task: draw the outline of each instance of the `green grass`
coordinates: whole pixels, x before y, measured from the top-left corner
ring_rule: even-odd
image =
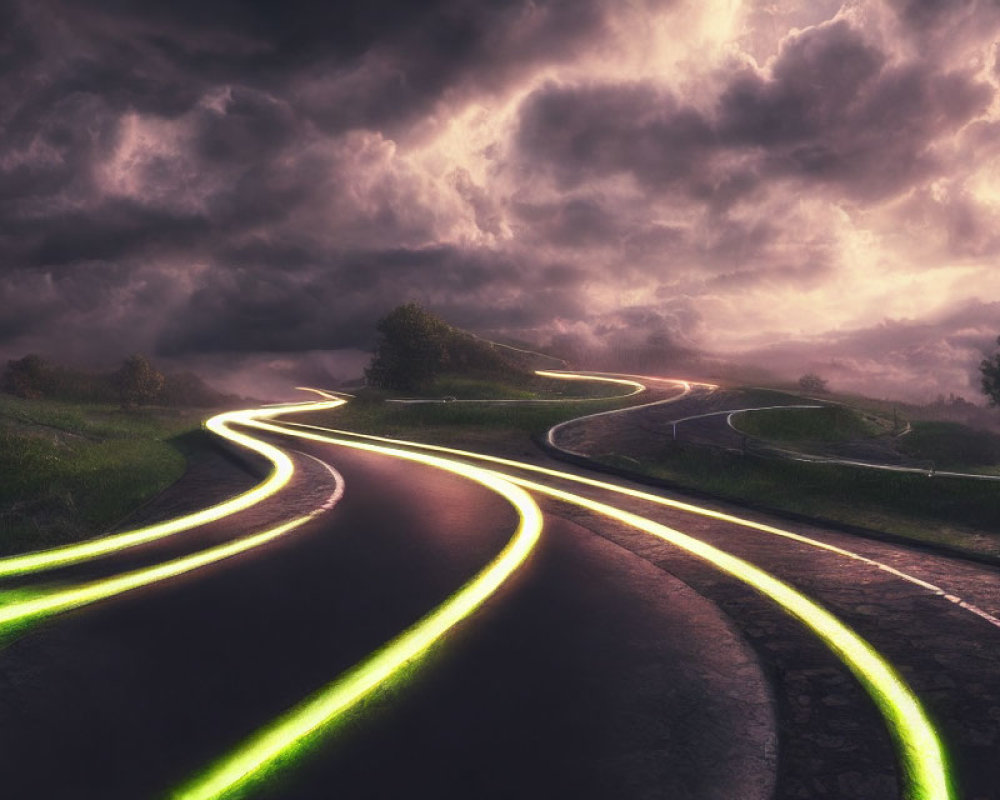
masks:
[[[898,440],[899,450],[913,458],[931,461],[939,469],[998,472],[1000,463],[1000,435],[986,431],[974,429],[955,422],[915,422],[911,432]]]
[[[58,545],[99,534],[180,477],[186,466],[185,456],[198,446],[199,437],[190,435],[199,428],[203,413],[170,409],[143,409],[125,412],[109,405],[85,405],[45,400],[25,400],[0,393],[0,553],[7,554]]]
[[[518,400],[543,399],[582,399],[620,396],[630,391],[629,387],[611,383],[554,379],[531,375],[518,385],[507,381],[473,378],[456,375],[444,375],[439,377],[418,395],[422,397],[439,398],[450,396],[457,399]]]
[[[941,543],[973,552],[1000,555],[1000,485],[989,482],[906,474],[828,464],[815,464],[711,450],[681,443],[666,443],[657,455],[639,461],[619,455],[605,455],[600,460],[607,464],[660,478],[680,486],[763,507],[861,527],[927,542]]]
[[[334,411],[297,415],[296,421],[391,437],[407,438],[422,442],[458,446],[489,443],[524,442],[529,435],[540,435],[559,422],[587,414],[634,404],[637,399],[601,400],[584,403],[568,401],[563,403],[493,405],[489,404],[444,403],[408,405],[384,402],[380,397],[363,395]]]
[[[733,424],[741,432],[756,438],[783,443],[806,442],[841,442],[869,438],[891,431],[891,422],[887,423],[874,417],[843,406],[835,405],[814,409],[774,409],[746,412],[733,416]]]

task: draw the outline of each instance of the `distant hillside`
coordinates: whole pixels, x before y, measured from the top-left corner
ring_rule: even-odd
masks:
[[[396,308],[377,323],[379,337],[373,358],[365,373],[366,382],[372,387],[398,391],[418,391],[427,387],[438,375],[457,374],[469,377],[507,380],[518,382],[530,379],[531,373],[517,351],[497,346],[457,329],[415,303],[409,303]]]

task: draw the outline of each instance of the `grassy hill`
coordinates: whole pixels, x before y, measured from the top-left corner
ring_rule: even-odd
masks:
[[[517,351],[499,347],[455,328],[413,302],[397,307],[377,323],[378,342],[371,362],[365,373],[366,383],[374,388],[404,392],[426,392],[435,379],[443,375],[460,376],[467,379],[494,380],[517,386],[532,381],[532,372],[517,355]]]
[[[841,405],[832,405],[816,409],[783,409],[746,412],[734,416],[733,423],[738,430],[752,437],[781,443],[820,442],[837,442],[869,438],[883,434],[891,430],[891,424],[871,415]]]
[[[46,399],[24,399],[0,393],[0,535],[0,554],[33,550],[77,540],[100,533],[179,478],[185,468],[187,455],[202,445],[199,428],[204,412],[163,408],[123,411],[111,403],[76,403]]]

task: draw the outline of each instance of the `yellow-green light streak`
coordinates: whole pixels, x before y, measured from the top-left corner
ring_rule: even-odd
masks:
[[[324,464],[334,478],[335,489],[325,502],[307,514],[258,533],[166,562],[66,588],[27,590],[19,590],[6,597],[7,602],[0,605],[0,634],[21,629],[25,625],[56,614],[87,605],[193,571],[253,549],[289,533],[335,505],[343,495],[344,485],[342,477],[328,465]]]
[[[587,375],[575,373],[545,370],[536,370],[535,374],[540,376],[572,381],[580,381],[587,380],[633,387],[633,392],[611,398],[584,398],[588,400],[594,399],[599,400],[620,399],[638,394],[645,391],[648,387],[637,381],[625,378],[610,377],[603,375]]]
[[[710,563],[720,570],[749,585],[775,602],[815,633],[846,665],[864,686],[879,708],[896,743],[908,786],[907,796],[913,800],[953,800],[943,748],[933,726],[917,698],[889,664],[860,636],[825,609],[792,587],[752,564],[681,532],[648,519],[587,498],[523,479],[511,478],[512,482],[531,490],[590,510],[642,530]]]
[[[523,563],[539,538],[542,522],[540,510],[528,494],[497,473],[439,457],[351,441],[316,436],[322,441],[418,462],[466,477],[500,494],[513,504],[520,518],[515,534],[498,556],[484,569],[441,605],[407,630],[271,725],[254,735],[205,774],[172,795],[175,800],[207,800],[226,796],[260,775],[279,758],[294,750],[306,737],[338,718],[381,684],[419,657],[449,630],[474,611]],[[285,430],[255,421],[253,427],[285,434]]]
[[[506,476],[511,482],[530,490],[579,506],[642,530],[710,563],[720,570],[749,585],[775,602],[815,633],[845,664],[864,686],[879,708],[896,743],[908,786],[907,796],[913,800],[952,800],[953,796],[949,782],[943,749],[938,737],[919,701],[892,668],[865,640],[825,609],[792,587],[752,564],[688,535],[641,516],[577,495],[514,476]],[[343,440],[319,434],[285,428],[286,433],[311,440],[341,444]],[[255,427],[281,433],[282,428],[264,423],[254,423]],[[542,472],[560,477],[570,477],[552,470],[536,468]],[[418,443],[393,440],[398,444],[420,447],[429,447]],[[214,795],[197,795],[198,800],[206,799]],[[621,489],[605,483],[606,488]]]
[[[314,411],[335,408],[347,401],[337,398],[331,398],[326,401],[303,404],[285,404],[275,407],[227,412],[211,418],[204,424],[208,430],[226,440],[261,455],[272,464],[272,470],[267,479],[253,488],[226,501],[194,513],[113,535],[61,547],[0,559],[0,577],[26,574],[86,561],[169,536],[215,521],[247,509],[280,491],[289,481],[294,471],[291,459],[277,448],[231,429],[230,425],[247,423],[255,419],[270,418],[278,414],[309,410]]]
[[[257,534],[243,538],[187,556],[150,567],[83,584],[72,588],[53,591],[31,600],[16,602],[0,607],[0,633],[29,622],[86,605],[180,575],[250,550],[273,540],[295,529],[311,519],[311,514],[290,521]]]
[[[444,446],[421,443],[301,423],[280,421],[287,434],[298,428],[322,431],[338,435],[348,435],[357,438],[445,453],[455,456],[497,464],[524,471],[528,471],[580,484],[662,506],[784,538],[874,567],[919,587],[978,616],[996,627],[1000,627],[1000,619],[945,589],[887,564],[835,545],[763,523],[642,491],[591,478],[514,460]]]

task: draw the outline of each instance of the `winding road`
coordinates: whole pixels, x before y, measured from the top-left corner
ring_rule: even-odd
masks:
[[[265,466],[266,479],[251,485],[220,455],[218,495],[205,507],[205,476],[188,476],[149,509],[146,524],[77,546],[0,561],[0,787],[8,797],[85,798],[569,797],[618,798],[995,798],[1000,779],[1000,574],[996,569],[806,525],[791,525],[729,506],[697,504],[553,461],[528,449],[515,458],[337,431],[335,414],[346,398],[323,392],[317,401],[219,415],[209,429]],[[645,407],[667,408],[706,386],[632,376],[602,376],[659,391]],[[329,427],[301,424],[297,412],[328,411]],[[550,443],[574,438],[569,426],[550,432]]]

